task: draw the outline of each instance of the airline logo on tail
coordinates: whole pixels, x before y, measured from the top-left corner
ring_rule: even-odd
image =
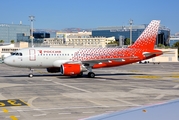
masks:
[[[129,46],[129,48],[137,48],[144,49],[153,50],[156,42],[156,38],[158,33],[158,29],[160,24],[160,21],[158,20],[152,20],[151,22],[139,37],[133,45]]]

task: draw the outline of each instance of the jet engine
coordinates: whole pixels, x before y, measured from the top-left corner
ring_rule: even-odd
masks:
[[[55,73],[60,72],[60,68],[56,67],[50,67],[52,68],[47,68],[47,72],[51,73]]]
[[[62,64],[60,68],[60,72],[64,75],[69,76],[75,75],[79,75],[83,72],[87,71],[87,70],[83,65],[79,64]]]

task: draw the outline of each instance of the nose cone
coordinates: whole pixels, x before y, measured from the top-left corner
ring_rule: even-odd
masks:
[[[4,63],[8,65],[12,65],[12,62],[10,58],[8,57],[4,59]]]

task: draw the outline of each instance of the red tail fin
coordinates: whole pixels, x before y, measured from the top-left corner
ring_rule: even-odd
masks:
[[[133,45],[129,46],[129,48],[133,48],[148,49],[152,49],[153,51],[154,47],[155,43],[156,43],[156,39],[158,32],[158,30],[160,22],[159,20],[152,20],[151,22],[139,37],[135,42]]]

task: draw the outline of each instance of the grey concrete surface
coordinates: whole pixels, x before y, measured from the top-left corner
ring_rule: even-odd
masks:
[[[122,110],[139,106],[152,104],[169,100],[179,98],[179,63],[162,63],[160,64],[133,64],[124,66],[109,68],[97,69],[93,70],[96,74],[96,78],[87,78],[87,76],[80,78],[61,76],[57,73],[58,74],[51,74],[47,73],[45,69],[35,69],[33,78],[28,78],[27,76],[30,71],[25,68],[15,68],[7,66],[4,64],[0,64],[0,100],[19,99],[23,101],[30,106],[5,106],[1,107],[0,114],[0,119],[5,120],[76,120],[84,118],[91,116],[114,111]],[[0,106],[2,106],[1,100],[0,102]]]

